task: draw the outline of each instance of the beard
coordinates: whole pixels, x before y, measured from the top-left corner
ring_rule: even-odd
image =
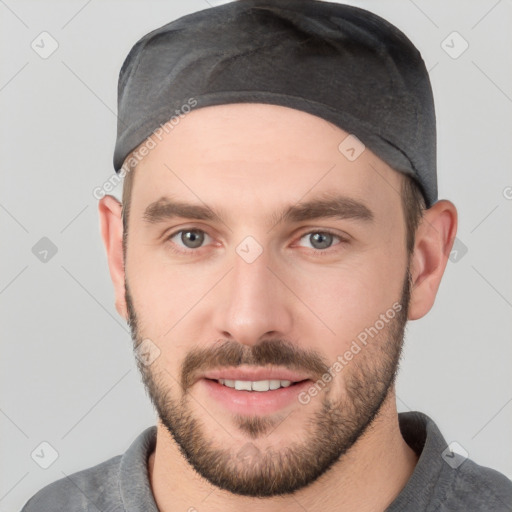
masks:
[[[400,302],[401,308],[379,333],[342,370],[337,379],[343,378],[344,393],[337,397],[331,397],[332,385],[328,385],[314,400],[321,400],[321,409],[307,421],[300,442],[279,443],[280,448],[272,446],[258,446],[258,439],[270,434],[284,420],[271,416],[234,415],[233,419],[239,430],[252,440],[240,448],[222,446],[204,427],[204,420],[215,422],[205,409],[203,414],[194,413],[191,404],[195,402],[189,390],[197,373],[216,368],[246,365],[262,366],[275,365],[323,377],[330,366],[316,352],[306,351],[285,340],[277,339],[267,340],[250,347],[231,340],[208,348],[194,349],[188,352],[181,365],[179,379],[174,379],[166,369],[158,373],[136,358],[145,388],[163,425],[171,435],[183,456],[195,471],[213,485],[237,495],[263,498],[291,494],[313,483],[333,466],[372,425],[395,382],[401,354],[410,296],[410,275],[408,267],[403,284]],[[134,351],[145,338],[141,333],[127,282],[125,280],[125,293]],[[300,407],[288,417],[288,425],[293,429],[293,415],[301,412]],[[292,430],[290,438],[297,438],[296,433]]]

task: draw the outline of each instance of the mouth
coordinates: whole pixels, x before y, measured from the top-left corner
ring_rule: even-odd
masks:
[[[238,391],[245,391],[264,392],[271,391],[296,385],[309,379],[304,379],[300,381],[281,380],[277,379],[252,381],[248,380],[217,379],[216,379],[207,379]]]
[[[309,376],[285,369],[253,368],[237,369],[214,370],[205,374],[196,383],[205,388],[208,396],[223,408],[237,414],[249,414],[254,415],[276,413],[286,407],[299,405],[298,396],[300,392],[305,390],[314,383]]]

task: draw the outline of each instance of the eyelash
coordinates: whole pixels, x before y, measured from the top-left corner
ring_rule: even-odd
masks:
[[[348,243],[347,239],[328,229],[318,229],[314,230],[311,230],[300,235],[299,240],[308,235],[317,234],[325,234],[330,235],[338,239],[339,243],[326,249],[310,249],[315,256],[321,257],[326,255],[330,255],[336,246]],[[177,235],[184,232],[191,231],[202,233],[209,236],[204,230],[193,228],[185,228],[174,232],[165,238],[166,242],[170,242],[169,246],[171,251],[178,254],[183,255],[191,254],[192,253],[197,252],[206,247],[202,246],[196,249],[177,249],[175,244],[171,242],[171,239]]]

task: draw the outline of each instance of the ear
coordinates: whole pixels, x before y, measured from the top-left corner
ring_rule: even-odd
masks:
[[[101,234],[105,246],[111,278],[113,282],[115,294],[115,306],[119,314],[127,320],[128,318],[125,295],[125,277],[122,244],[123,229],[121,211],[122,213],[122,204],[113,196],[107,195],[99,201],[98,209],[100,222]]]
[[[411,260],[411,273],[412,281],[411,298],[409,308],[408,319],[413,320],[423,317],[432,308],[455,238],[457,227],[457,211],[452,202],[445,200],[440,200],[425,212],[416,232],[414,251]]]

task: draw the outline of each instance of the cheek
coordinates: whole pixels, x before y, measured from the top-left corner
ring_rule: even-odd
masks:
[[[400,299],[406,271],[405,255],[387,253],[384,250],[366,254],[353,263],[332,268],[310,268],[308,272],[301,273],[300,279],[296,279],[297,293],[330,330],[323,330],[332,343],[320,343],[317,349],[328,354],[331,359],[344,352],[355,338],[367,328],[374,325],[381,315],[386,313]]]
[[[219,270],[207,265],[182,265],[169,262],[165,260],[165,256],[159,249],[157,254],[153,251],[138,249],[133,251],[133,256],[127,269],[127,278],[142,334],[158,342],[163,340],[176,339],[176,335],[184,325],[188,323],[189,315],[201,299],[214,285],[219,278]]]
[[[189,315],[191,309],[201,295],[194,293],[194,286],[187,286],[182,273],[174,271],[162,272],[162,269],[144,267],[144,272],[136,272],[133,266],[129,282],[132,299],[138,322],[138,336],[142,339],[150,339],[158,348],[159,352],[157,358],[148,370],[152,373],[154,379],[179,390],[180,366],[190,347],[186,340],[196,339],[190,328]]]

